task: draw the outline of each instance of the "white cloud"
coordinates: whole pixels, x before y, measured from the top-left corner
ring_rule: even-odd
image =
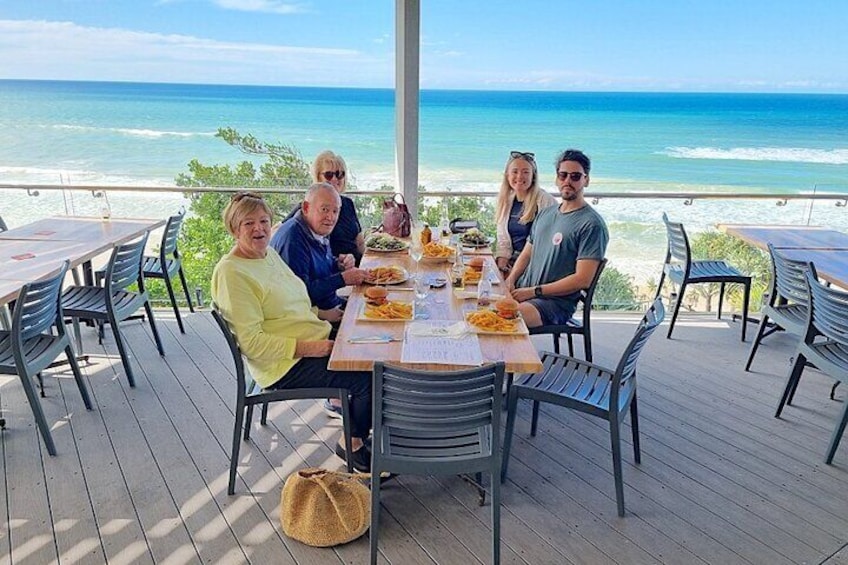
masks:
[[[254,43],[227,42],[180,34],[162,34],[116,28],[101,28],[81,26],[72,22],[0,20],[0,78],[196,82],[234,84],[264,84],[373,86],[391,81],[392,61],[369,56],[357,50]],[[326,68],[337,68],[340,64],[357,69],[356,76],[327,76]],[[341,81],[331,84],[321,82],[328,79]]]
[[[275,0],[213,0],[214,4],[224,9],[251,12],[257,12],[283,14],[292,14],[305,12],[306,10],[302,5]]]

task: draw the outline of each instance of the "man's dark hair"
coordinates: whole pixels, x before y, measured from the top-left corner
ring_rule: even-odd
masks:
[[[567,149],[558,155],[555,164],[555,170],[559,171],[559,165],[565,161],[574,161],[579,163],[582,167],[585,174],[589,174],[591,166],[591,162],[589,157],[581,151],[577,149]]]

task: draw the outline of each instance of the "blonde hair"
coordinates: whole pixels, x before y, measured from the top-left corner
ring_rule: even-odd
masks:
[[[502,183],[499,192],[496,207],[497,221],[499,222],[508,217],[510,210],[510,197],[514,192],[509,183],[508,178],[508,172],[511,165],[517,160],[523,160],[527,162],[531,165],[533,173],[531,183],[526,196],[523,202],[522,212],[518,223],[525,224],[533,221],[540,207],[541,191],[538,182],[538,173],[537,166],[534,159],[526,154],[521,154],[520,156],[510,157],[505,166]]]
[[[244,217],[252,213],[257,209],[261,209],[268,214],[271,219],[273,219],[273,212],[266,202],[261,194],[257,192],[244,191],[233,194],[229,202],[222,213],[222,219],[229,233],[234,237],[236,237],[238,229]]]
[[[324,171],[341,171],[345,172],[345,177],[340,180],[339,192],[344,192],[347,185],[347,169],[345,161],[340,155],[336,154],[329,150],[325,150],[317,155],[314,160],[312,166],[312,173],[313,181],[317,183],[327,182],[320,174]]]

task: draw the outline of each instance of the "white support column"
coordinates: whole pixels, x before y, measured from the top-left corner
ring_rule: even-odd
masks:
[[[396,187],[404,195],[413,218],[417,219],[418,187],[419,93],[420,35],[420,0],[396,0],[396,58],[395,79],[396,159]]]

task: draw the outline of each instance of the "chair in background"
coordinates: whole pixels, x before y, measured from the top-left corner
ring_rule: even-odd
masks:
[[[772,265],[772,273],[768,303],[763,305],[761,312],[761,320],[745,366],[745,372],[749,370],[762,339],[778,331],[785,331],[800,338],[804,335],[807,324],[809,293],[805,277],[809,262],[790,259],[781,254],[769,242],[768,247]]]
[[[178,306],[173,287],[173,281],[178,274],[183,288],[190,312],[195,313],[185,276],[182,267],[180,255],[177,246],[177,241],[185,214],[177,214],[169,217],[163,233],[158,256],[143,256],[142,270],[145,277],[163,279],[167,289],[180,331],[184,334],[185,330]]]
[[[806,366],[812,364],[823,373],[841,382],[848,382],[848,293],[819,283],[814,265],[810,262],[805,276],[810,298],[806,329],[802,339],[797,346],[795,357],[787,382],[774,417],[780,417],[785,405],[791,404],[800,381],[801,376]],[[839,420],[832,436],[825,458],[826,464],[831,464],[848,422],[848,402],[846,402]]]
[[[479,229],[479,224],[477,220],[468,220],[460,218],[455,218],[449,222],[449,228],[452,234],[461,234],[472,228]]]
[[[643,347],[656,328],[664,320],[665,310],[661,300],[657,298],[640,322],[634,336],[625,349],[615,371],[576,358],[552,353],[543,353],[543,370],[536,374],[528,374],[517,378],[509,390],[507,419],[504,444],[501,481],[506,480],[509,457],[517,412],[518,399],[524,398],[539,402],[551,403],[605,419],[609,421],[617,507],[619,517],[625,514],[620,440],[621,426],[628,409],[630,413],[635,463],[640,463],[636,378],[636,367],[639,355]],[[535,430],[531,430],[531,435],[535,435]]]
[[[687,285],[693,284],[716,283],[720,284],[717,318],[721,319],[722,306],[726,284],[743,284],[744,291],[741,321],[741,339],[745,342],[751,286],[751,277],[743,274],[723,260],[692,260],[688,237],[682,224],[670,221],[664,212],[663,219],[667,230],[668,242],[667,252],[657,289],[656,297],[660,296],[665,277],[678,286],[677,296],[674,300],[673,312],[667,335],[667,339],[671,337]]]
[[[491,475],[492,563],[500,563],[500,483],[497,478],[500,467],[500,444],[501,394],[504,372],[504,363],[459,371],[430,372],[403,369],[376,361],[374,367],[373,398],[372,483],[372,503],[370,537],[371,563],[377,563],[380,504],[380,472],[423,475],[453,475],[475,472],[479,484],[483,471]]]
[[[228,494],[233,495],[235,491],[235,484],[242,431],[244,440],[249,441],[254,405],[262,404],[260,423],[266,426],[268,403],[289,400],[339,398],[342,404],[343,430],[346,454],[352,453],[350,423],[349,390],[341,388],[303,388],[270,390],[262,390],[248,375],[240,349],[227,323],[213,303],[212,315],[225,338],[234,362],[236,375],[237,393],[228,486]],[[353,472],[352,461],[348,455],[347,472]]]
[[[0,233],[4,232],[8,230],[8,228],[5,222],[1,216],[0,219]]]
[[[70,263],[66,260],[60,268],[41,280],[24,285],[17,299],[10,331],[0,331],[0,374],[18,375],[49,455],[56,455],[55,445],[37,394],[31,378],[36,375],[41,381],[41,372],[50,366],[63,351],[66,355],[86,409],[92,409],[90,398],[64,326],[62,306],[60,300],[62,284]]]
[[[141,259],[149,232],[138,240],[117,246],[113,250],[105,273],[105,286],[93,286],[77,285],[67,288],[62,297],[62,303],[66,315],[73,318],[79,350],[83,350],[79,328],[79,319],[95,320],[100,323],[108,322],[111,327],[127,378],[131,387],[136,386],[128,353],[118,323],[127,319],[143,306],[147,315],[156,345],[161,356],[165,354],[156,325],[148,294],[144,285],[144,277],[141,270]],[[138,285],[136,291],[127,290],[134,284]]]

